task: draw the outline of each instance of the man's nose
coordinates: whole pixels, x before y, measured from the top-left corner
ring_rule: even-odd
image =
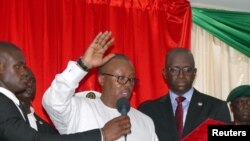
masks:
[[[134,86],[134,82],[130,79],[128,79],[126,83],[125,84],[125,85],[130,86]]]
[[[28,71],[26,67],[22,67],[21,74],[23,76],[28,77]]]
[[[178,73],[178,77],[182,78],[183,76],[184,78],[184,74],[185,75],[183,70],[180,70]]]

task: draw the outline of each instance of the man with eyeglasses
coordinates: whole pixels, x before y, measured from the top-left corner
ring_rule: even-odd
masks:
[[[106,122],[113,118],[121,115],[116,108],[117,101],[121,98],[125,98],[129,99],[133,90],[134,86],[138,81],[135,76],[135,72],[134,67],[128,57],[120,54],[111,54],[104,57],[104,53],[113,42],[114,38],[111,38],[111,32],[104,32],[97,35],[82,57],[76,62],[71,61],[63,72],[57,75],[51,86],[48,88],[43,97],[43,105],[58,131],[62,134],[76,133],[77,132],[86,131],[104,126]],[[130,119],[131,125],[127,127],[131,128],[131,132],[125,136],[118,139],[118,141],[123,141],[127,139],[127,141],[158,141],[153,122],[151,118],[139,111],[133,108],[131,108],[127,115]],[[92,99],[74,96],[75,89],[78,87],[79,83],[87,74],[90,69],[95,67],[99,67],[98,77],[98,81],[102,89],[100,98]]]
[[[165,59],[165,67],[163,70],[163,76],[167,83],[169,88],[169,92],[165,95],[155,100],[145,102],[139,106],[139,110],[148,115],[153,119],[155,126],[157,135],[160,141],[178,141],[190,133],[199,125],[204,121],[209,118],[226,122],[230,122],[231,120],[230,116],[229,109],[226,102],[208,95],[202,93],[195,89],[192,85],[196,75],[197,70],[195,67],[195,62],[192,53],[188,50],[184,48],[173,48],[167,55]]]

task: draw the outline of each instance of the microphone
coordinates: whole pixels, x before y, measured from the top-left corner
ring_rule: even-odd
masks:
[[[130,104],[127,98],[123,97],[119,99],[118,100],[116,104],[117,108],[117,109],[121,115],[127,115],[128,111],[129,113],[130,108]],[[127,141],[127,135],[128,134],[124,135],[125,139],[125,141]]]
[[[120,113],[122,114],[120,115],[127,115],[128,111],[129,113],[130,108],[130,104],[127,98],[123,97],[119,99],[116,104],[117,108],[117,109],[119,112]]]

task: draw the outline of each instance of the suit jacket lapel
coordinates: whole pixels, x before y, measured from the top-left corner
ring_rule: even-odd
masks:
[[[166,123],[165,126],[166,124],[166,129],[167,129],[170,136],[175,139],[178,138],[177,127],[176,129],[176,124],[174,116],[173,109],[171,104],[171,100],[169,94],[167,94],[167,96],[162,99],[162,104],[164,104],[164,106],[160,106],[161,108],[161,112],[163,112],[164,118],[163,116],[164,121],[161,123]],[[174,128],[171,128],[172,127]]]
[[[36,120],[36,123],[38,131],[43,131],[44,129],[43,128],[43,124],[44,124],[36,114],[34,112],[34,116]]]
[[[183,136],[185,136],[198,125],[196,124],[201,122],[199,121],[203,119],[202,118],[201,112],[204,105],[204,102],[200,96],[199,92],[196,90],[194,90],[193,97],[192,95],[191,102],[188,109],[185,123],[184,127]]]
[[[17,107],[19,105],[17,105],[8,97],[2,93],[0,91],[0,95],[4,97],[6,100],[7,101],[10,103],[12,103],[10,104],[14,107],[11,109],[15,110],[16,113],[18,113],[19,117],[25,121],[26,122],[22,114],[26,114],[25,113],[21,113]]]

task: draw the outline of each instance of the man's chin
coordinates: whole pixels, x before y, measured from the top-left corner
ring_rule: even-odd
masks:
[[[173,92],[179,95],[182,95],[188,91],[189,90],[184,88],[180,88],[176,90]]]
[[[123,98],[127,98],[129,101],[130,95],[123,95],[119,98],[117,99]]]
[[[13,93],[16,95],[16,96],[25,92],[26,91],[26,87],[22,88],[20,88]]]
[[[18,96],[16,97],[21,101],[25,102],[29,102],[32,101],[32,98],[28,97]]]

